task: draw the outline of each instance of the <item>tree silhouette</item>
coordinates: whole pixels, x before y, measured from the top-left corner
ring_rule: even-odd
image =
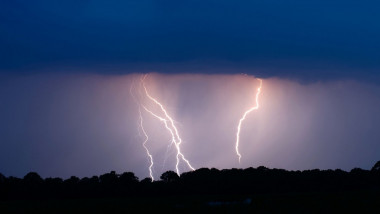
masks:
[[[29,172],[28,174],[24,176],[23,181],[28,184],[40,184],[44,181],[43,180],[40,176],[40,175],[35,172]]]
[[[65,180],[64,183],[70,185],[75,185],[79,183],[80,179],[79,178],[75,176],[71,176],[70,178]]]
[[[380,171],[380,161],[377,161],[379,162],[375,162],[377,163],[372,167],[371,171]]]
[[[179,176],[173,171],[167,171],[163,173],[160,177],[161,180],[167,183],[175,182],[175,181],[179,180]]]
[[[148,177],[140,181],[131,171],[118,174],[114,171],[98,176],[80,178],[72,176],[64,181],[60,178],[49,178],[43,179],[35,172],[28,173],[21,179],[16,177],[0,175],[0,200],[27,199],[47,199],[54,198],[58,199],[77,198],[98,198],[148,196],[154,197],[184,195],[218,195],[233,196],[259,194],[302,194],[307,193],[327,195],[333,192],[342,193],[348,192],[353,194],[369,192],[375,197],[380,190],[380,160],[369,170],[355,168],[348,172],[339,169],[335,170],[318,170],[320,169],[289,171],[282,169],[272,169],[261,166],[256,168],[236,169],[238,168],[229,169],[201,168],[194,171],[185,172],[179,176],[173,171],[166,171],[160,177],[161,181],[153,181]]]
[[[144,178],[143,181],[142,179],[140,183],[144,184],[148,184],[153,182],[151,178],[149,177]]]
[[[138,178],[133,174],[135,173],[129,172],[124,172],[124,173],[120,175],[119,180],[122,184],[134,184],[138,183]]]
[[[100,176],[99,179],[101,184],[109,185],[116,184],[118,180],[118,178],[115,171],[111,171],[110,173],[107,173]]]
[[[0,184],[5,182],[6,178],[3,174],[0,173]]]

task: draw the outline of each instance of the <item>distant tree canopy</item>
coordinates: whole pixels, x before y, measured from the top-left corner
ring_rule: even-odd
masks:
[[[379,161],[372,167],[371,171],[380,171],[380,161]]]
[[[135,184],[139,182],[138,176],[137,178],[134,174],[135,173],[129,172],[124,172],[124,173],[120,175],[119,180],[124,184]]]
[[[173,171],[166,171],[168,172],[164,172],[160,177],[161,180],[167,183],[172,182],[174,182],[178,180],[179,178],[179,176]]]
[[[5,182],[6,178],[4,175],[0,173],[0,183],[1,183]]]
[[[38,184],[43,182],[43,179],[35,172],[29,172],[28,174],[24,176],[23,180],[25,181],[23,182]]]
[[[153,181],[150,177],[146,177],[148,178],[143,178],[145,179],[141,180],[141,183],[146,184],[153,182]]]
[[[317,169],[300,171],[289,171],[282,169],[271,169],[261,166],[256,168],[236,169],[225,169],[221,170],[215,169],[201,168],[194,171],[186,172],[178,176],[175,172],[171,171],[164,172],[160,177],[161,180],[154,181],[150,178],[146,178],[140,181],[132,172],[125,172],[119,175],[114,171],[98,176],[80,178],[73,176],[65,180],[58,178],[48,178],[44,179],[35,172],[31,172],[25,175],[22,179],[15,177],[7,177],[0,173],[0,200],[32,198],[58,198],[119,197],[123,196],[148,195],[183,194],[250,194],[296,192],[315,192],[346,191],[359,191],[367,190],[380,192],[380,160],[369,170],[364,170],[359,168],[355,168],[348,172],[339,169],[333,170],[321,170]]]

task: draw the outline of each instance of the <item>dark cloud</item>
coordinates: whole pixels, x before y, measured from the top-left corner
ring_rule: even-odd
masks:
[[[2,31],[0,38],[0,70],[5,71],[55,70],[69,67],[85,69],[105,67],[97,72],[105,73],[117,70],[127,72],[132,68],[145,69],[173,73],[189,70],[204,72],[223,69],[226,65],[230,74],[240,70],[249,70],[251,74],[268,77],[275,76],[295,78],[309,80],[347,78],[362,78],[368,80],[379,80],[380,36],[380,28],[377,22],[380,18],[377,10],[379,3],[372,2],[340,1],[246,1],[235,2],[227,1],[194,1],[188,2],[166,1],[66,1],[60,3],[42,0],[33,2],[17,0],[0,2],[0,27]]]

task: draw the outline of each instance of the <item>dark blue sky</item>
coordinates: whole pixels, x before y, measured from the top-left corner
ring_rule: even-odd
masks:
[[[315,80],[329,78],[359,78],[367,80],[380,80],[380,24],[380,3],[376,1],[352,1],[348,0],[324,1],[317,0],[303,1],[283,1],[277,0],[255,1],[157,1],[149,0],[129,1],[69,0],[60,2],[44,0],[31,1],[11,0],[2,0],[0,4],[0,71],[5,72],[27,72],[45,70],[53,71],[82,70],[105,73],[124,72],[139,69],[150,69],[166,73],[189,72],[201,72],[212,73],[245,71],[254,75],[265,77],[276,76]]]

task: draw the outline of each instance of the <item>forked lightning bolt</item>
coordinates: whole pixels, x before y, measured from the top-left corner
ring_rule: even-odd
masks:
[[[134,100],[137,104],[140,107],[138,107],[140,123],[139,124],[143,134],[144,134],[145,139],[142,144],[144,148],[146,151],[147,156],[148,156],[150,161],[149,170],[149,174],[152,180],[153,181],[154,181],[154,177],[153,175],[152,168],[154,164],[153,159],[153,157],[150,152],[146,145],[147,141],[148,143],[149,138],[144,128],[143,123],[143,119],[139,102],[137,100],[133,94],[132,89],[134,85],[134,83],[133,82],[130,89],[130,93]],[[143,107],[145,108],[144,105]]]
[[[150,153],[146,145],[147,142],[149,138],[144,128],[143,124],[143,120],[140,108],[139,109],[140,123],[140,127],[145,137],[145,139],[143,143],[143,147],[144,147],[148,156],[150,160],[149,173],[152,180],[153,182],[154,180],[154,179],[152,171],[153,164],[154,164],[152,155]]]
[[[236,140],[235,149],[236,147],[236,152],[239,158],[239,162],[240,164],[241,156],[241,155],[239,151],[239,147],[240,135],[241,127],[242,123],[245,119],[248,114],[253,111],[258,109],[259,107],[259,98],[258,100],[261,91],[262,85],[262,80],[260,79],[256,79],[259,80],[260,84],[257,90],[256,97],[255,99],[256,105],[245,112],[242,117],[239,121],[238,128],[237,126]]]
[[[175,146],[177,151],[176,160],[176,171],[178,175],[180,175],[179,166],[180,159],[182,159],[187,165],[191,170],[195,170],[190,163],[181,152],[180,146],[182,142],[182,139],[180,138],[178,130],[175,125],[173,120],[169,115],[163,105],[149,94],[144,81],[147,76],[146,74],[141,80],[145,93],[146,96],[157,105],[159,106],[162,112],[165,116],[165,118],[160,117],[154,114],[146,108],[144,107],[145,110],[150,113],[155,117],[164,122],[166,129],[168,129],[172,137],[172,142]]]

